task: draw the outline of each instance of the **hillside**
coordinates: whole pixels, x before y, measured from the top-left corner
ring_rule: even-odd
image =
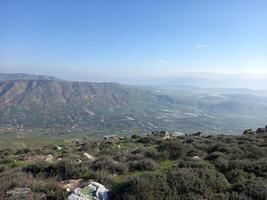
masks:
[[[254,128],[265,123],[267,114],[267,97],[248,94],[219,94],[195,93],[180,91],[160,90],[124,85],[116,83],[107,83],[75,82],[53,79],[41,78],[32,80],[32,75],[24,76],[24,80],[15,80],[20,77],[10,75],[9,78],[14,80],[0,81],[0,127],[25,129],[38,128],[50,128],[54,133],[65,134],[75,132],[86,132],[92,134],[126,134],[138,132],[147,132],[151,130],[165,129],[174,132],[194,132],[200,130],[204,132],[215,133],[239,133],[244,129],[251,127]]]
[[[55,77],[40,75],[25,74],[21,73],[0,73],[0,81],[18,80],[60,80],[56,78]]]
[[[1,113],[0,122],[3,124],[18,125],[22,125],[26,127],[68,127],[74,128],[85,127],[95,129],[108,128],[121,130],[128,127],[135,128],[147,128],[150,126],[144,123],[159,110],[167,107],[168,103],[172,104],[171,99],[165,99],[163,104],[160,96],[140,90],[115,83],[97,83],[75,82],[48,80],[18,80],[14,81],[6,81],[0,83],[0,105]]]
[[[92,197],[97,194],[91,190],[92,181],[102,184],[111,191],[108,200],[148,200],[161,199],[168,200],[181,199],[192,200],[196,199],[223,200],[266,200],[267,192],[267,133],[249,134],[240,136],[212,135],[203,135],[197,136],[191,135],[175,137],[165,132],[155,133],[143,137],[136,135],[129,137],[108,137],[96,139],[68,140],[54,145],[34,146],[30,148],[10,149],[0,150],[0,199],[13,200],[43,200],[47,199],[64,200],[69,196],[73,197],[87,194]],[[82,200],[88,200],[88,198],[78,198]]]

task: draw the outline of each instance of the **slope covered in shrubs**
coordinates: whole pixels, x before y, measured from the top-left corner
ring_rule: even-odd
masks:
[[[148,200],[161,199],[165,200],[182,199],[227,199],[231,200],[240,199],[254,199],[265,200],[267,195],[267,134],[259,134],[255,135],[229,136],[222,135],[216,136],[184,136],[165,139],[151,135],[143,137],[135,136],[128,138],[119,138],[91,140],[75,140],[59,147],[51,145],[36,148],[12,150],[8,149],[0,151],[0,199],[16,199],[16,197],[8,197],[6,192],[16,188],[29,188],[31,191],[18,199],[65,199],[69,193],[64,189],[64,181],[75,179],[84,183],[90,180],[98,181],[113,191],[109,199],[132,200]],[[88,159],[83,153],[91,154],[93,159]]]

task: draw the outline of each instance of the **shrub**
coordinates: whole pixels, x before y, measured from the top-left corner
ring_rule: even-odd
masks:
[[[125,174],[127,171],[127,166],[125,164],[121,163],[118,162],[106,157],[102,157],[104,158],[100,158],[93,162],[92,167],[95,170],[106,170],[113,174]]]
[[[170,186],[178,195],[182,195],[184,193],[192,192],[198,194],[204,194],[208,191],[210,190],[214,192],[214,193],[223,192],[229,188],[230,186],[229,182],[227,181],[223,175],[219,173],[215,170],[206,168],[207,169],[179,168],[181,169],[171,170],[168,174],[167,179]]]
[[[28,172],[32,173],[34,175],[40,174],[46,177],[57,177],[61,180],[71,179],[75,178],[79,178],[79,166],[75,163],[70,162],[66,161],[62,161],[55,163],[49,163],[45,162],[41,161],[43,162],[37,162],[29,165],[24,168],[25,171]]]
[[[249,181],[245,184],[244,191],[246,195],[251,197],[253,199],[262,200],[266,200],[267,194],[267,183],[266,181],[262,181],[258,180],[256,181]]]
[[[245,160],[237,160],[229,162],[229,168],[232,169],[240,169],[244,171],[249,173],[253,173],[257,176],[261,176],[266,178],[267,176],[267,164],[266,166],[267,161],[266,159],[262,159],[254,161],[252,161],[247,159],[243,159]]]
[[[168,186],[166,181],[166,177],[162,174],[153,172],[154,173],[145,173],[140,176],[132,177],[115,190],[113,196],[112,194],[111,200],[117,200],[115,199],[126,200],[156,200],[154,199],[168,200],[172,199],[170,196],[171,193]]]
[[[228,160],[225,159],[221,157],[218,158],[212,161],[213,164],[220,172],[225,173],[229,168],[229,164]]]
[[[156,163],[151,159],[144,159],[142,160],[129,162],[128,164],[129,166],[129,170],[132,171],[152,171],[156,169]]]
[[[168,141],[163,141],[157,148],[158,151],[161,152],[168,152],[169,157],[171,160],[175,160],[179,158],[181,158],[185,156],[185,145],[178,141],[172,140],[166,140]]]
[[[184,169],[176,170],[171,170],[167,175],[167,180],[168,184],[173,192],[174,192],[175,196],[179,196],[188,193],[192,192],[190,193],[204,194],[205,190],[206,190],[206,186],[196,173],[195,173],[193,169],[192,169],[182,168]]]
[[[201,161],[189,160],[179,160],[179,162],[175,165],[173,167],[174,170],[179,170],[179,168],[193,168],[204,169],[209,168],[213,169],[214,168],[209,162],[200,160]]]
[[[57,180],[52,179],[42,180],[38,179],[33,182],[31,188],[33,192],[38,193],[39,193],[40,197],[42,193],[43,194],[44,194],[46,198],[46,199],[53,200],[59,200],[66,199],[67,193],[56,181]]]
[[[234,169],[236,170],[231,170],[230,172],[226,173],[226,177],[228,181],[232,184],[234,184],[243,185],[245,182],[247,174],[242,170],[238,169]]]

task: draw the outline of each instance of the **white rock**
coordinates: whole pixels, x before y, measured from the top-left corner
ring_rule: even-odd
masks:
[[[108,196],[109,190],[105,188],[105,186],[97,182],[92,182],[87,186],[89,187],[96,192],[95,193],[94,199],[97,200],[108,200]]]
[[[195,160],[201,160],[201,157],[197,156],[193,156],[192,159]]]
[[[84,156],[90,160],[90,161],[94,161],[95,160],[94,156],[91,155],[85,152],[83,155]]]
[[[46,157],[45,161],[48,162],[52,162],[54,159],[54,157],[50,154]]]

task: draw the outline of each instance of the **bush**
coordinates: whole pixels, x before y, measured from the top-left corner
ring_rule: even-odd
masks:
[[[229,168],[232,169],[240,169],[244,171],[249,173],[253,173],[257,176],[265,177],[266,179],[267,175],[267,164],[266,166],[267,161],[266,159],[262,159],[254,161],[253,161],[246,159],[244,160],[237,160],[229,162]]]
[[[167,141],[163,141],[157,148],[158,151],[161,152],[167,152],[169,156],[169,159],[174,160],[175,160],[179,158],[183,158],[185,155],[185,145],[178,141],[172,140],[165,140]]]
[[[223,158],[220,157],[212,161],[213,164],[220,172],[225,173],[229,168],[229,164],[228,160],[227,160]]]
[[[166,177],[162,174],[153,172],[154,173],[145,173],[140,176],[133,177],[128,180],[115,190],[113,196],[112,194],[111,200],[118,200],[116,199],[125,200],[157,200],[155,199],[167,200],[174,199],[170,197],[171,192],[170,191],[166,181]]]
[[[262,200],[266,200],[267,194],[267,183],[266,181],[262,181],[256,180],[258,181],[249,181],[245,184],[244,191],[246,195],[251,197],[253,199]]]
[[[212,169],[201,169],[183,168],[179,168],[181,169],[172,170],[168,173],[167,180],[169,184],[173,191],[174,191],[179,195],[190,192],[203,195],[204,194],[210,190],[216,193],[222,192],[226,190],[230,187],[230,185],[223,175]]]
[[[120,163],[109,158],[105,157],[101,158],[100,158],[93,162],[92,167],[95,170],[106,170],[113,174],[124,174],[126,173],[128,169],[126,165],[122,163]]]
[[[247,175],[244,171],[239,169],[234,169],[236,170],[231,170],[230,172],[226,173],[226,177],[231,184],[234,184],[243,185],[245,182]]]
[[[75,163],[70,162],[66,161],[60,161],[60,162],[49,164],[51,163],[43,162],[37,162],[29,165],[24,168],[24,171],[32,173],[34,175],[42,175],[46,177],[57,177],[61,180],[74,179],[79,178],[79,166]]]
[[[152,159],[144,159],[142,160],[129,162],[128,164],[129,166],[129,170],[132,171],[151,171],[155,170],[157,165],[156,164]]]
[[[40,194],[44,194],[46,198],[46,199],[53,200],[59,200],[66,199],[67,195],[67,192],[56,182],[57,181],[52,179],[48,179],[44,181],[42,180],[35,180],[33,183],[31,188],[33,192],[38,193],[39,193],[40,196],[43,196]]]

